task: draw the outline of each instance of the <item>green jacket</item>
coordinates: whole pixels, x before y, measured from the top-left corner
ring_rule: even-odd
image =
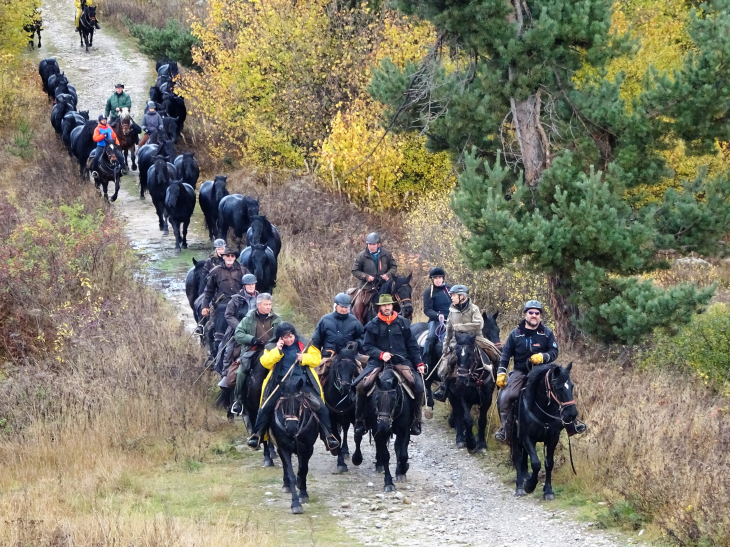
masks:
[[[257,318],[256,320],[257,309],[255,308],[248,312],[235,329],[234,337],[236,342],[241,346],[241,354],[247,352],[250,348],[253,340],[256,336]],[[281,318],[272,311],[267,318],[267,324],[264,329],[269,331],[266,334],[266,339],[262,341],[266,343],[274,339],[276,329],[282,322]]]
[[[115,91],[106,102],[105,115],[111,119],[115,119],[120,115],[116,112],[116,108],[127,108],[131,109],[132,104],[130,96],[123,92],[120,96]]]

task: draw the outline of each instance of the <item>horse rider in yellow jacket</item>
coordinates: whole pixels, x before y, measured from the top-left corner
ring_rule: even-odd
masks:
[[[313,369],[321,364],[321,352],[311,344],[305,351],[305,346],[299,339],[294,326],[283,321],[276,329],[277,342],[275,347],[265,350],[260,359],[261,365],[270,371],[263,383],[261,403],[254,428],[254,433],[248,441],[250,447],[257,448],[269,428],[279,398],[270,396],[283,379],[289,374],[287,381],[303,380],[303,392],[308,400],[311,409],[315,412],[326,447],[330,451],[339,447],[339,442],[332,433],[328,410],[325,405],[322,389],[317,375]]]
[[[83,10],[86,6],[92,7],[95,5],[94,0],[74,0],[74,4],[76,8],[75,28],[78,33],[79,29],[79,21],[82,14]],[[95,21],[95,26],[97,30],[100,29],[99,23]]]

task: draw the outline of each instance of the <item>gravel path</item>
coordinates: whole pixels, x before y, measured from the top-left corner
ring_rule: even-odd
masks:
[[[480,459],[454,447],[453,438],[435,420],[425,422],[423,434],[413,440],[410,449],[410,468],[407,484],[398,483],[398,493],[382,494],[383,476],[374,471],[374,447],[363,441],[364,464],[358,468],[349,463],[350,473],[335,474],[336,460],[318,443],[311,464],[311,495],[319,497],[339,520],[343,529],[354,539],[367,545],[438,546],[446,545],[553,546],[577,545],[616,546],[623,544],[607,534],[594,531],[586,524],[576,523],[549,505],[532,499],[518,499],[491,473],[482,469]],[[92,51],[87,55],[78,44],[78,37],[73,28],[73,0],[56,0],[44,6],[44,47],[39,56],[55,56],[79,95],[79,109],[90,109],[92,118],[102,111],[115,82],[123,82],[133,101],[133,116],[140,118],[148,88],[154,81],[154,63],[135,50],[132,44],[106,27],[96,34]],[[163,272],[156,264],[174,257],[172,234],[164,239],[157,226],[157,219],[150,201],[140,201],[137,194],[137,176],[125,177],[118,201],[113,205],[127,220],[127,233],[134,247],[143,256],[150,281],[175,302],[180,315],[189,327],[194,326],[184,295],[184,275],[191,262],[185,259]],[[210,247],[201,223],[202,216],[196,208],[189,236],[191,247],[183,256],[205,257]],[[272,510],[289,511],[290,496],[276,494],[265,501]],[[278,467],[272,471],[272,482],[278,482],[282,470]]]

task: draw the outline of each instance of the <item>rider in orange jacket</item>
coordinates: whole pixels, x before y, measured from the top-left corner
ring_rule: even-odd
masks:
[[[112,128],[108,124],[104,114],[100,114],[98,120],[98,124],[94,131],[93,140],[97,143],[97,147],[95,153],[92,164],[92,172],[91,174],[94,179],[98,178],[98,163],[103,153],[108,139],[118,145],[120,144]]]

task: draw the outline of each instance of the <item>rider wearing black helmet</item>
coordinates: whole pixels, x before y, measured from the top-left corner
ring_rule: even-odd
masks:
[[[361,289],[368,283],[387,281],[395,275],[397,271],[397,264],[391,253],[385,249],[381,247],[381,238],[378,233],[374,232],[368,235],[366,239],[366,249],[359,253],[354,262],[352,269],[352,275],[361,281]]]
[[[445,401],[448,394],[449,380],[456,359],[453,350],[456,344],[454,333],[457,332],[475,335],[477,346],[486,353],[489,360],[496,360],[499,356],[499,350],[493,343],[485,338],[482,333],[484,321],[478,306],[472,302],[468,295],[468,288],[463,285],[455,285],[448,291],[451,298],[451,305],[449,309],[449,316],[446,323],[446,331],[443,342],[443,356],[437,372],[442,381],[441,386],[433,395],[436,400]]]
[[[423,349],[424,359],[430,369],[435,363],[429,361],[432,348],[438,341],[437,330],[439,326],[443,325],[442,332],[445,332],[445,322],[449,315],[449,309],[451,305],[451,298],[449,294],[450,285],[445,284],[445,271],[439,267],[435,267],[430,270],[429,276],[431,280],[431,285],[423,292],[423,307],[425,315],[428,317],[428,335]]]
[[[513,418],[513,406],[526,382],[529,373],[533,366],[554,362],[558,355],[558,346],[553,332],[541,322],[541,318],[544,310],[540,302],[536,300],[530,300],[525,305],[523,311],[524,319],[510,334],[502,349],[502,354],[499,365],[496,384],[501,390],[498,400],[498,406],[502,426],[495,434],[495,439],[501,442],[508,442],[511,437]],[[507,372],[510,358],[514,358],[514,368],[508,379]]]

